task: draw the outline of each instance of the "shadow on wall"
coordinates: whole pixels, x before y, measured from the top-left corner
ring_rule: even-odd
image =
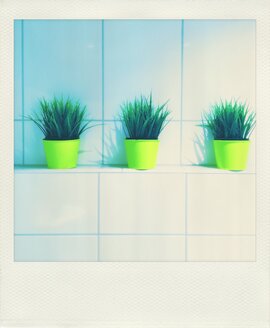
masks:
[[[104,164],[111,165],[127,166],[127,163],[125,149],[124,144],[125,136],[124,132],[122,128],[122,123],[118,121],[116,121],[112,123],[113,125],[105,135],[104,138],[104,155],[103,153]]]
[[[102,165],[102,157],[101,153],[102,145],[102,138],[101,140],[102,132],[102,124],[97,123],[99,124],[92,123],[94,124],[90,124],[91,128],[86,130],[84,134],[83,134],[81,138],[81,142],[79,152],[79,157],[78,164],[83,165],[95,165],[99,166]]]
[[[195,134],[194,139],[194,149],[195,155],[197,160],[195,165],[212,166],[216,166],[216,164],[213,146],[212,142],[213,138],[212,134],[206,129],[202,128],[202,132],[199,134]]]
[[[88,156],[91,157],[89,163],[100,165],[104,164],[105,165],[121,167],[127,167],[127,162],[124,142],[125,138],[125,134],[123,130],[122,123],[118,120],[104,125],[104,145],[103,152],[97,149],[96,148],[94,152],[98,155],[99,160],[94,161],[94,156]],[[211,166],[215,167],[216,165],[213,147],[212,143],[213,137],[211,133],[206,129],[202,128],[200,133],[195,133],[193,139],[192,137],[193,151],[192,159],[190,162],[191,165],[200,166]],[[88,152],[86,149],[88,147],[82,147],[83,150],[80,151],[80,156],[87,156]],[[102,163],[100,159],[103,158]],[[86,160],[84,157],[84,161]]]

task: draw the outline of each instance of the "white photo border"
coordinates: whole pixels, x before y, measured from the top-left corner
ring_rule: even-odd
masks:
[[[269,328],[269,273],[270,242],[269,161],[270,93],[270,4],[268,0],[136,0],[57,0],[53,1],[35,0],[2,0],[0,4],[0,177],[0,260],[0,318],[2,326],[52,326],[125,327],[152,327],[241,328]],[[178,262],[164,263],[101,263],[97,262],[81,263],[64,262],[42,263],[13,262],[13,213],[14,209],[13,126],[14,91],[13,82],[13,25],[14,19],[125,19],[123,18],[142,19],[256,19],[256,72],[257,152],[256,156],[257,178],[256,193],[257,197],[257,262],[242,262],[187,263]]]

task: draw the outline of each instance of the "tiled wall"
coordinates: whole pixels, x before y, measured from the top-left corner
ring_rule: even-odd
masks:
[[[59,172],[51,173],[41,172],[37,169],[29,173],[25,170],[19,170],[15,177],[15,260],[20,261],[255,261],[255,174],[190,173],[164,172],[137,172],[121,171],[98,173]]]
[[[121,124],[119,117],[120,103],[141,94],[149,94],[151,90],[156,103],[162,103],[169,99],[172,120],[161,135],[161,139],[158,163],[162,165],[213,164],[214,160],[211,144],[200,127],[201,112],[208,109],[210,104],[222,98],[238,98],[249,103],[251,108],[255,110],[255,21],[247,20],[103,20],[16,20],[15,28],[15,163],[23,165],[45,164],[45,158],[42,146],[42,134],[34,124],[24,118],[38,108],[38,100],[43,97],[50,98],[54,95],[73,96],[87,106],[89,115],[97,126],[83,135],[79,159],[80,164],[126,164],[123,141],[124,137]],[[254,170],[254,141],[250,157],[249,168]]]
[[[248,102],[251,108],[255,110],[255,22],[250,20],[204,20],[157,20],[53,21],[15,21],[15,164],[24,165],[15,171],[15,260],[20,261],[255,261],[255,140],[253,136],[248,171],[241,173],[230,173],[219,170],[184,166],[188,164],[213,164],[214,159],[210,140],[198,126],[202,111],[207,109],[209,104],[221,98],[239,98]],[[162,134],[159,155],[159,168],[146,172],[117,168],[82,168],[66,172],[28,167],[34,164],[45,164],[41,132],[25,117],[37,108],[39,97],[49,98],[53,95],[72,95],[87,106],[89,115],[97,126],[85,133],[81,141],[80,164],[126,164],[123,142],[124,135],[118,116],[120,103],[141,93],[146,94],[151,91],[157,103],[169,100],[172,120]]]

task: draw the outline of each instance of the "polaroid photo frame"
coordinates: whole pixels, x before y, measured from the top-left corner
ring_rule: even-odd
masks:
[[[265,1],[191,1],[78,1],[46,3],[39,1],[17,1],[1,2],[0,45],[0,113],[1,127],[0,131],[1,159],[0,209],[1,219],[0,251],[1,261],[0,317],[2,326],[66,326],[70,325],[96,327],[254,327],[265,328],[269,326],[269,235],[268,174],[269,158],[267,132],[269,117],[269,96],[267,92],[270,80],[269,67],[269,4]],[[55,20],[97,21],[104,26],[104,22],[130,21],[137,22],[144,20],[177,22],[181,39],[181,28],[190,22],[212,20],[221,21],[228,20],[254,22],[256,37],[256,91],[253,99],[256,112],[256,149],[253,154],[256,164],[247,171],[252,182],[245,182],[246,188],[254,188],[256,207],[256,216],[252,231],[245,234],[247,252],[239,254],[232,252],[235,257],[223,258],[219,255],[210,259],[202,257],[196,241],[194,253],[190,253],[192,241],[197,238],[201,240],[202,236],[189,236],[186,226],[173,228],[169,233],[174,235],[176,230],[183,228],[182,236],[174,236],[176,243],[166,244],[167,251],[154,252],[161,242],[154,243],[154,250],[146,256],[143,250],[137,258],[124,244],[109,243],[116,236],[108,230],[116,226],[103,226],[97,221],[98,232],[94,233],[96,252],[89,257],[56,257],[52,250],[48,259],[38,252],[39,235],[49,233],[40,230],[33,238],[31,229],[25,230],[18,220],[19,215],[25,210],[25,206],[18,207],[18,199],[22,199],[25,191],[42,176],[49,175],[46,168],[27,168],[27,174],[32,175],[32,180],[25,179],[25,167],[14,168],[14,160],[18,154],[24,156],[24,160],[34,155],[30,152],[14,152],[14,134],[16,147],[16,130],[26,136],[28,122],[16,116],[16,55],[16,23]],[[157,173],[164,177],[164,186],[169,184],[169,189],[173,189],[175,176],[184,175],[178,182],[183,188],[177,192],[185,194],[191,185],[200,186],[193,175],[198,176],[202,184],[211,185],[198,168],[179,168],[170,174],[170,179],[166,178],[167,166],[162,166]],[[91,174],[97,175],[94,182],[104,190],[110,185],[116,185],[119,174],[133,176],[137,182],[139,175],[149,179],[149,186],[156,185],[152,173],[132,174],[125,168],[98,169],[91,167]],[[150,230],[141,237],[146,248],[152,249],[148,237],[153,234],[150,221]],[[181,124],[176,133],[184,135],[183,117],[177,117],[172,124]],[[168,151],[172,163],[182,156],[183,152],[175,157]],[[101,160],[106,159],[103,142],[101,146]],[[223,173],[221,179],[230,180],[233,175]],[[155,231],[155,238],[161,238],[165,231]],[[190,122],[186,122],[186,131],[190,128],[194,117],[189,117]],[[131,232],[134,243],[140,229]],[[206,175],[213,175],[213,168],[206,168]],[[89,168],[82,168],[80,174],[89,174]],[[102,136],[106,128],[102,125],[98,127]],[[116,194],[114,189],[106,197],[110,199]],[[175,252],[175,247],[182,247],[184,252]],[[61,238],[70,237],[68,229]],[[217,232],[210,238],[222,238]],[[37,31],[37,26],[33,25],[30,33]],[[31,63],[31,46],[27,50]],[[24,216],[31,223],[29,216],[33,211]],[[48,249],[51,245],[45,243],[44,249]],[[201,244],[200,250],[206,248],[205,244]],[[120,236],[128,241],[129,236]],[[124,181],[123,188],[130,183]],[[37,196],[35,204],[41,200]],[[183,223],[187,223],[185,213]],[[240,50],[234,47],[229,51]],[[179,209],[175,206],[173,214]],[[170,150],[170,142],[166,147]],[[193,226],[196,231],[196,221]]]

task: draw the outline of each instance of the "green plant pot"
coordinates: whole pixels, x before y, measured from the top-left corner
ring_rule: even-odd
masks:
[[[125,144],[128,166],[130,168],[141,170],[145,170],[155,168],[157,160],[158,148],[159,144],[159,140],[139,140],[125,139]]]
[[[217,167],[221,169],[230,170],[245,170],[247,165],[248,155],[249,150],[250,142],[249,140],[213,140],[214,149]]]
[[[80,139],[74,140],[43,140],[43,143],[47,162],[48,168],[53,169],[66,169],[73,168],[77,166],[78,154],[79,149]]]

